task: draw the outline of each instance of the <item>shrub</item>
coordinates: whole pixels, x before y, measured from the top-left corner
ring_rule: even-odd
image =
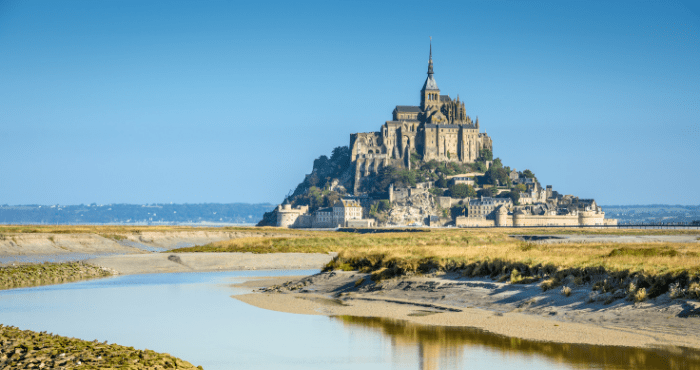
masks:
[[[570,287],[566,286],[564,286],[561,291],[564,296],[569,297],[571,294],[572,289]]]
[[[635,301],[637,302],[641,302],[647,299],[647,293],[645,288],[641,288],[639,289],[638,289],[634,296]]]

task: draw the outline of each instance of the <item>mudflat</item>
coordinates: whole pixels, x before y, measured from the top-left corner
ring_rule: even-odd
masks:
[[[320,269],[333,258],[336,254],[308,253],[277,253],[271,254],[231,253],[225,252],[221,253],[157,253],[108,256],[94,258],[84,261],[90,264],[116,271],[121,274],[171,273],[180,272],[198,272],[240,270],[281,269]]]
[[[335,316],[342,315],[369,317],[381,317],[410,321],[418,324],[478,328],[497,334],[532,340],[566,343],[639,347],[657,347],[678,346],[700,349],[700,302],[681,299],[671,299],[667,294],[645,302],[634,302],[621,299],[607,305],[591,296],[591,288],[584,285],[573,289],[567,297],[559,290],[543,291],[537,283],[517,285],[497,282],[487,278],[467,278],[454,274],[430,274],[423,276],[407,276],[372,282],[368,273],[333,271],[284,282],[290,278],[274,281],[261,279],[248,282],[247,287],[263,287],[249,294],[232,296],[239,300],[261,308],[292,313]]]

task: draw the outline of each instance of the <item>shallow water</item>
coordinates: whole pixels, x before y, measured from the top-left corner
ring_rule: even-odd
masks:
[[[419,326],[395,320],[349,317],[334,317],[299,315],[263,310],[232,299],[231,295],[246,292],[229,285],[257,276],[300,275],[317,271],[240,271],[234,272],[160,274],[122,276],[67,284],[0,291],[0,323],[38,331],[42,331],[89,340],[93,339],[169,353],[208,370],[281,368],[288,369],[448,369],[475,368],[503,369],[516,367],[546,369],[577,368],[610,368],[615,369],[700,368],[696,352],[677,353],[609,347],[566,345],[526,341],[494,335],[477,330]]]

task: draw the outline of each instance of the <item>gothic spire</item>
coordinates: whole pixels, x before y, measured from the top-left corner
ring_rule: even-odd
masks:
[[[429,60],[428,75],[431,76],[433,75],[433,70],[432,51],[432,37],[430,37],[430,49]]]

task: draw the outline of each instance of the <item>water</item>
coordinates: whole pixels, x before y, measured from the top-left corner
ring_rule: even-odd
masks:
[[[46,331],[66,336],[101,341],[169,353],[208,370],[223,369],[262,369],[273,368],[296,369],[454,369],[471,368],[508,369],[516,367],[545,369],[594,368],[630,369],[635,368],[700,368],[697,352],[673,352],[593,346],[567,345],[527,341],[490,334],[479,330],[420,326],[395,320],[368,318],[297,315],[260,309],[231,298],[233,294],[246,293],[230,285],[257,276],[266,276],[310,274],[318,271],[242,271],[232,272],[131,275],[59,285],[0,291],[0,323],[38,331]]]

